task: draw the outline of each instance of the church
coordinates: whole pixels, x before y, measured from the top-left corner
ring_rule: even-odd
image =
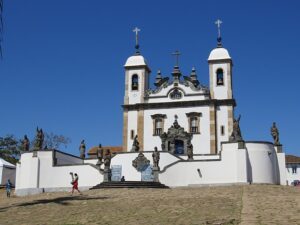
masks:
[[[273,127],[274,131],[274,143],[266,141],[247,141],[243,139],[239,124],[241,116],[235,117],[234,112],[236,102],[233,96],[233,90],[234,80],[232,75],[233,67],[233,61],[227,49],[223,48],[220,32],[220,21],[218,20],[219,33],[216,46],[208,55],[208,65],[209,87],[204,86],[198,79],[194,67],[187,76],[181,72],[178,62],[179,51],[173,53],[178,59],[169,77],[158,71],[155,78],[155,88],[151,89],[149,84],[151,69],[146,60],[139,50],[138,37],[139,28],[135,28],[136,40],[136,53],[127,59],[124,66],[125,80],[125,89],[123,107],[123,141],[122,148],[112,153],[96,147],[90,158],[82,158],[56,150],[34,150],[23,153],[17,166],[16,185],[16,195],[24,195],[52,191],[62,191],[70,189],[70,172],[77,173],[80,178],[79,187],[84,190],[103,183],[119,182],[123,176],[128,181],[158,182],[171,187],[185,187],[209,185],[225,185],[258,183],[286,185],[286,176],[285,155],[282,146],[276,138],[277,127]]]

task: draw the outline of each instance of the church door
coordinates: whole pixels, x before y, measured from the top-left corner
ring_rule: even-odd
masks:
[[[175,154],[184,154],[184,142],[181,140],[175,140]]]

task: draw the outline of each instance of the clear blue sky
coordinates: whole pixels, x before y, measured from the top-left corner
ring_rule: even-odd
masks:
[[[171,52],[177,49],[181,51],[180,63],[181,71],[188,75],[194,65],[197,69],[198,77],[203,84],[208,85],[208,70],[207,57],[216,44],[217,31],[213,21],[219,18],[223,21],[222,31],[223,45],[229,50],[234,63],[233,78],[234,96],[237,102],[236,115],[242,114],[241,129],[245,140],[262,140],[271,141],[270,130],[273,121],[277,122],[280,132],[280,139],[286,152],[299,155],[300,123],[299,89],[300,81],[299,67],[300,37],[299,15],[300,1],[195,1],[106,1],[92,0],[86,1],[72,0],[4,0],[4,24],[3,59],[0,63],[0,94],[1,100],[0,135],[13,134],[20,138],[26,133],[32,140],[37,125],[46,131],[64,135],[71,138],[72,142],[67,149],[62,150],[79,155],[78,149],[81,139],[85,139],[88,148],[97,145],[122,145],[122,107],[124,92],[124,64],[127,58],[134,53],[134,36],[132,29],[137,25],[142,31],[140,37],[141,52],[147,60],[153,72],[151,78],[153,82],[157,70],[160,69],[165,76],[171,73],[174,62]]]

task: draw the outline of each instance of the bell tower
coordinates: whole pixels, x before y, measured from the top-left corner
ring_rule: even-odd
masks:
[[[141,29],[136,28],[132,31],[135,32],[136,42],[135,47],[136,51],[134,55],[128,58],[124,66],[125,70],[125,89],[124,102],[123,113],[123,151],[130,151],[132,144],[134,135],[138,135],[139,146],[143,151],[144,135],[144,110],[138,107],[134,107],[137,109],[130,109],[129,111],[130,106],[139,104],[144,103],[145,91],[149,89],[149,76],[151,71],[147,64],[146,60],[144,58],[140,53],[138,41],[138,33]]]
[[[225,142],[229,140],[229,136],[231,135],[233,127],[233,118],[235,102],[233,98],[232,85],[232,60],[227,50],[222,46],[222,42],[220,26],[222,21],[218,20],[214,23],[217,25],[218,30],[217,47],[211,51],[208,58],[209,70],[210,96],[214,103],[210,105],[210,119],[211,153],[216,154],[221,148],[221,142]]]

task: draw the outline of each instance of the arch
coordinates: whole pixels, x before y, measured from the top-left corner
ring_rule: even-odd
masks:
[[[139,78],[137,74],[133,74],[135,75],[132,75],[131,80],[131,90],[138,90],[139,86],[138,88],[139,84]]]
[[[216,84],[217,86],[224,85],[224,73],[222,68],[220,68],[216,70]]]

